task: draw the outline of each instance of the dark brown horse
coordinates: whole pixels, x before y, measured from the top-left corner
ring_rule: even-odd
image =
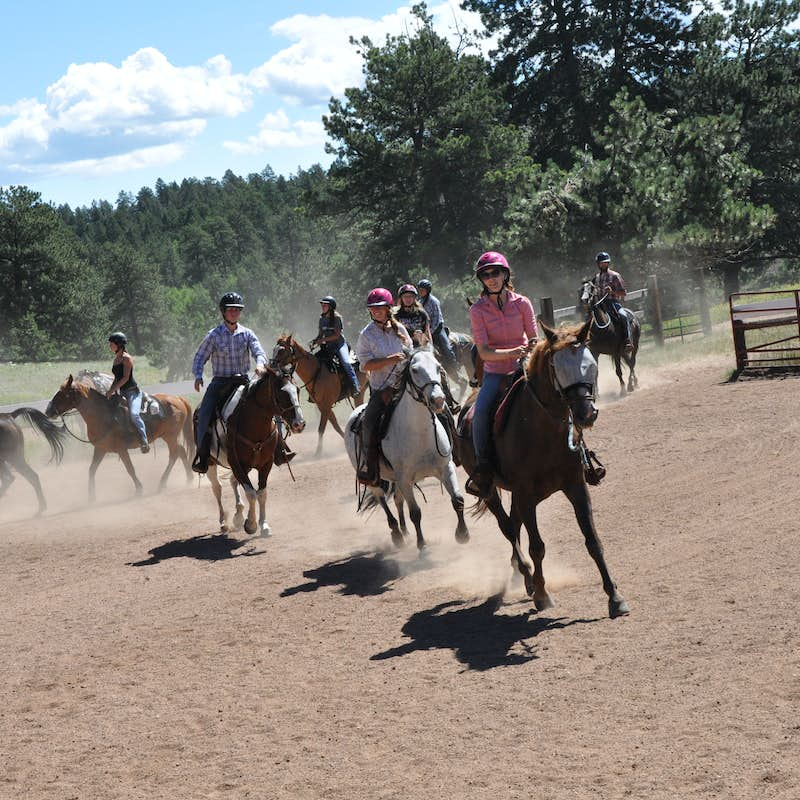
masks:
[[[273,353],[273,361],[282,368],[289,367],[294,369],[299,379],[307,390],[311,401],[316,404],[320,412],[320,420],[318,430],[318,441],[315,455],[320,457],[323,447],[323,435],[329,421],[339,436],[344,437],[344,433],[333,411],[333,407],[342,396],[342,381],[339,375],[332,372],[312,353],[302,347],[292,335],[283,335],[277,340]],[[357,370],[356,374],[361,388],[360,393],[352,399],[356,406],[362,404],[367,384],[367,375]]]
[[[541,324],[545,338],[536,345],[528,361],[524,375],[507,398],[503,426],[494,439],[498,477],[487,500],[479,502],[493,513],[501,530],[512,546],[512,563],[524,576],[526,588],[539,610],[551,607],[553,602],[546,589],[542,565],[546,549],[537,526],[536,505],[557,491],[563,492],[571,502],[588,550],[600,571],[612,618],[630,612],[608,571],[601,543],[595,529],[590,496],[584,477],[583,455],[579,442],[582,429],[592,425],[598,413],[592,398],[597,375],[597,365],[586,344],[589,327],[589,321],[582,326],[554,331]],[[470,437],[458,437],[463,465],[471,473],[475,460]],[[504,511],[497,488],[511,491],[511,516]],[[523,523],[529,534],[529,558],[521,548],[520,531]]]
[[[94,451],[89,470],[89,501],[93,503],[96,497],[95,486],[95,472],[106,454],[116,452],[134,483],[136,494],[141,495],[142,487],[127,451],[140,445],[138,436],[126,418],[127,412],[120,413],[119,399],[115,397],[110,399],[90,386],[73,380],[74,376],[70,375],[52,398],[45,412],[48,417],[54,418],[74,409],[78,411],[86,424],[87,436],[86,442],[93,445]],[[161,409],[160,416],[141,415],[145,422],[149,443],[161,437],[168,446],[169,458],[167,466],[160,479],[159,490],[165,487],[168,477],[177,459],[182,458],[188,482],[193,478],[190,464],[193,439],[191,406],[184,398],[164,394],[153,394]],[[183,433],[183,445],[178,441]]]
[[[14,420],[19,417],[25,418],[32,426],[43,434],[51,449],[52,457],[59,463],[63,455],[63,439],[66,435],[66,430],[48,420],[43,413],[33,408],[23,407],[10,412],[0,414],[0,498],[15,479],[8,466],[14,467],[34,488],[38,501],[37,517],[46,509],[46,503],[38,475],[28,464],[25,458],[23,433]]]
[[[265,373],[247,385],[235,410],[228,420],[225,436],[218,436],[216,423],[207,474],[218,505],[221,530],[226,532],[232,529],[222,502],[222,495],[217,466],[231,469],[230,481],[237,507],[232,527],[238,528],[242,526],[249,535],[258,531],[261,536],[270,536],[270,527],[265,518],[268,477],[274,462],[274,455],[279,433],[275,420],[277,414],[298,434],[305,426],[297,390],[286,373],[276,368],[268,368]],[[239,492],[240,484],[244,489],[249,504],[248,517],[244,518],[244,507]],[[254,488],[249,477],[250,470],[258,471],[258,489]],[[259,508],[259,517],[257,525],[255,511],[257,501]]]
[[[635,373],[635,367],[641,333],[641,325],[638,319],[632,312],[623,309],[618,313],[625,314],[629,322],[632,349],[626,353],[625,346],[626,340],[624,326],[618,317],[614,320],[614,309],[609,306],[610,300],[607,295],[600,296],[594,281],[584,279],[579,298],[579,306],[585,318],[591,320],[589,347],[596,360],[600,354],[610,355],[620,384],[620,395],[626,395],[626,386],[622,374],[622,361],[627,365],[629,372],[627,391],[632,392],[638,384],[638,379]]]

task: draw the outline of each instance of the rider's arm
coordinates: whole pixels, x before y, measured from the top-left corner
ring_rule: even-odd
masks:
[[[251,353],[256,363],[255,370],[254,370],[256,374],[262,374],[263,373],[267,363],[267,359],[266,354],[257,337],[253,332],[250,332],[248,345]]]
[[[538,340],[538,326],[534,309],[532,304],[529,299],[525,297],[520,305],[525,333],[529,342],[535,344]]]

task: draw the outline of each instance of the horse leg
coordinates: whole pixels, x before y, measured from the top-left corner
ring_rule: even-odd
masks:
[[[242,528],[245,524],[244,509],[245,507],[242,501],[240,491],[240,486],[232,472],[229,478],[229,480],[235,499],[235,512],[233,522],[234,529],[238,530]]]
[[[127,449],[123,449],[118,452],[119,456],[129,475],[133,480],[135,487],[135,496],[141,496],[143,491],[143,487],[137,476],[128,452]]]
[[[394,494],[394,500],[398,515],[399,526],[404,536],[408,536],[409,534],[406,524],[404,506],[404,498],[401,492],[395,491]]]
[[[15,468],[33,487],[37,496],[39,507],[35,516],[40,516],[46,508],[46,503],[39,478],[37,474],[28,464],[24,458],[24,454],[20,453],[20,456],[12,461]]]
[[[318,441],[315,453],[315,457],[319,458],[322,454],[323,448],[323,436],[328,420],[330,411],[330,407],[319,406],[320,414],[320,421],[318,427]]]
[[[186,463],[186,457],[185,450],[180,446],[176,439],[165,440],[168,447],[168,463],[160,479],[158,489],[159,492],[166,488],[168,477],[179,455],[179,451],[183,451],[183,458]]]
[[[409,515],[415,529],[418,550],[421,551],[425,549],[426,545],[421,527],[421,510],[415,498],[413,481],[407,480],[403,480],[398,478],[395,491],[400,493],[408,505],[409,509]]]
[[[629,392],[633,392],[638,385],[638,379],[635,373],[636,355],[636,350],[635,348],[630,357],[624,357],[629,370],[627,388]]]
[[[608,596],[609,616],[613,618],[631,613],[628,605],[619,592],[609,573],[605,560],[602,544],[597,534],[594,523],[590,495],[584,480],[580,480],[563,490],[573,506],[577,521],[584,536],[587,550],[595,562],[601,575],[604,590]]]
[[[228,521],[226,512],[224,510],[222,500],[222,490],[218,475],[218,472],[216,463],[210,464],[206,474],[212,486],[212,492],[218,504],[220,531],[226,533],[231,529]]]
[[[370,487],[370,492],[384,511],[390,528],[392,541],[395,546],[399,548],[405,545],[404,535],[399,526],[397,520],[392,513],[386,500],[385,492],[379,487]]]
[[[265,512],[267,496],[267,481],[272,465],[271,461],[259,471],[259,478],[257,495],[259,510],[259,520],[258,525],[259,535],[265,538],[271,536],[271,529],[265,517]]]
[[[626,392],[625,384],[622,373],[621,360],[620,352],[616,352],[612,357],[614,362],[615,371],[619,381],[620,385],[620,395],[621,397],[625,396]]]
[[[258,491],[250,484],[248,479],[247,483],[241,486],[247,499],[248,509],[247,515],[244,521],[244,530],[249,535],[255,534],[258,529],[256,519],[256,506],[258,498]],[[237,509],[238,507],[238,499],[237,501]]]
[[[501,531],[512,547],[511,565],[523,576],[528,594],[533,594],[533,565],[528,556],[521,548],[520,539],[521,517],[512,518],[505,512],[498,491],[494,488],[485,501],[486,505],[494,516]]]
[[[458,543],[465,543],[469,541],[469,532],[464,519],[464,497],[459,488],[455,467],[452,460],[448,462],[442,482],[451,499],[452,505],[457,515],[458,521],[455,533],[455,538]]]
[[[339,423],[332,408],[328,412],[329,416],[329,420],[335,431],[344,439],[344,432]]]
[[[529,540],[529,552],[534,568],[531,585],[526,587],[533,598],[536,609],[540,611],[553,607],[555,604],[545,587],[545,580],[543,572],[543,562],[545,555],[545,546],[538,529],[536,514],[536,503],[530,500],[523,504],[516,502],[516,498],[512,498],[512,514],[517,514],[527,529]]]
[[[14,476],[10,470],[5,464],[4,462],[0,461],[0,497],[2,497],[14,480]]]
[[[96,499],[95,482],[95,475],[99,465],[105,456],[105,452],[95,447],[91,463],[89,469],[89,502],[94,503]]]

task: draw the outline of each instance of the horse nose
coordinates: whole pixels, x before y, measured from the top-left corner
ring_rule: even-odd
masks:
[[[306,425],[305,420],[301,420],[294,423],[292,427],[295,433],[301,433],[304,429]]]
[[[437,413],[442,411],[444,407],[445,399],[443,395],[441,396],[437,396],[432,398],[432,402],[435,409]]]

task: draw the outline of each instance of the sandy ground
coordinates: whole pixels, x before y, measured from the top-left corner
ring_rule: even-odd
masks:
[[[207,482],[187,484],[176,469],[164,494],[154,494],[166,451],[133,458],[147,489],[140,501],[118,461],[109,459],[98,470],[98,505],[85,507],[88,453],[72,446],[69,461],[60,467],[38,464],[50,506],[43,518],[32,520],[33,492],[20,478],[0,503],[0,798],[9,798],[149,798],[539,798],[800,798],[800,676],[797,633],[800,569],[797,504],[798,379],[721,383],[730,360],[711,359],[686,367],[642,374],[641,390],[618,403],[606,372],[600,418],[589,440],[610,471],[592,498],[610,569],[633,613],[610,621],[600,581],[566,501],[558,496],[540,506],[540,525],[548,547],[545,572],[559,605],[538,615],[518,582],[510,579],[509,549],[491,519],[470,520],[472,542],[454,543],[455,514],[435,483],[424,483],[423,525],[431,547],[421,558],[412,544],[396,552],[382,516],[356,517],[352,471],[333,432],[327,440],[330,456],[314,462],[315,431],[296,438],[295,483],[284,467],[270,478],[270,539],[217,535],[216,508]]]

